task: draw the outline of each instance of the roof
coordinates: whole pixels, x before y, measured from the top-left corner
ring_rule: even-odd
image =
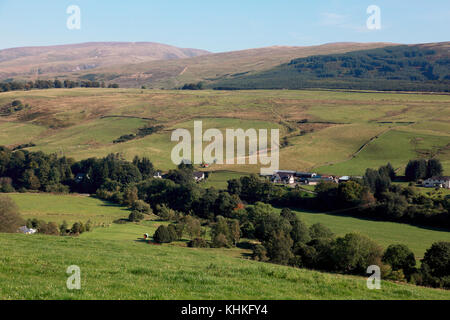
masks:
[[[200,178],[204,177],[204,172],[200,172],[198,171],[193,173],[194,178]]]
[[[426,180],[431,180],[446,181],[450,181],[450,176],[436,176],[432,177]]]

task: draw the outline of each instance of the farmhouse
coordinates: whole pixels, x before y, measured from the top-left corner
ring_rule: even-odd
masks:
[[[153,176],[153,178],[160,179],[164,178],[163,177],[161,172],[159,171],[157,171]]]
[[[199,182],[205,179],[205,175],[204,172],[200,172],[198,171],[193,173],[193,177],[196,182]]]
[[[23,226],[18,229],[18,232],[25,234],[34,234],[38,231],[36,229],[28,228],[27,226]]]
[[[450,177],[448,176],[437,176],[430,178],[423,181],[423,187],[425,187],[434,188],[434,187],[450,189]]]
[[[272,175],[271,180],[274,183],[295,184],[295,177],[294,179],[295,172],[293,171],[278,171]]]

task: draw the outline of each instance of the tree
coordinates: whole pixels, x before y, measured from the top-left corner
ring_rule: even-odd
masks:
[[[132,222],[138,222],[144,219],[144,214],[138,211],[134,210],[130,213],[130,214],[128,218],[129,221]]]
[[[393,271],[403,270],[403,273],[408,277],[414,270],[416,263],[415,257],[413,252],[405,245],[401,244],[397,244],[393,245],[390,245],[385,251],[382,258],[382,261],[390,265]]]
[[[24,221],[19,213],[18,207],[12,199],[8,196],[0,195],[0,232],[13,233],[17,232],[19,227],[24,225]]]
[[[438,176],[442,175],[443,171],[443,168],[441,162],[437,159],[429,159],[427,163],[427,178],[432,178],[430,177]]]
[[[153,236],[154,241],[158,243],[169,243],[173,241],[172,237],[167,226],[162,225],[158,227]]]
[[[68,224],[66,220],[64,220],[60,226],[59,228],[60,232],[61,237],[62,236],[65,236],[67,234],[68,228]]]
[[[268,260],[267,256],[267,252],[266,248],[262,245],[255,245],[255,246],[253,249],[252,255],[252,259],[255,260],[264,262]]]
[[[427,174],[427,161],[422,159],[418,160],[410,160],[407,165],[405,169],[405,174],[407,181],[416,181],[420,179],[426,178]]]
[[[431,248],[430,248],[425,252],[424,259],[420,262],[422,262],[421,268],[421,272],[423,279],[423,283],[435,287],[450,288],[450,242],[438,242],[432,244]]]
[[[281,231],[276,232],[272,233],[268,240],[264,242],[264,246],[267,250],[267,255],[271,262],[279,264],[287,265],[294,255],[293,256],[292,250],[293,242],[289,235]]]
[[[312,225],[309,229],[310,236],[312,240],[319,239],[330,239],[334,238],[334,233],[328,228],[322,224],[321,223],[317,223]]]
[[[307,225],[299,218],[296,216],[291,223],[292,228],[290,232],[290,236],[293,241],[294,244],[299,243],[297,242],[305,243],[309,242],[311,239]]]
[[[218,248],[223,247],[230,247],[232,242],[232,237],[230,229],[227,220],[223,217],[218,215],[217,220],[217,221],[213,226],[211,230],[211,237],[213,245],[213,246]]]
[[[332,255],[333,262],[337,271],[353,274],[365,274],[367,267],[374,264],[378,264],[381,260],[382,254],[382,248],[377,244],[367,237],[359,234],[351,233],[341,237],[337,238],[333,244]]]
[[[185,216],[180,222],[184,225],[184,229],[188,235],[191,239],[198,238],[201,234],[201,224],[199,220],[194,217],[190,216]]]

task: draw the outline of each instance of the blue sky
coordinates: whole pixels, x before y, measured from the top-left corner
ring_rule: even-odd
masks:
[[[177,46],[205,49],[214,52],[218,52],[276,45],[303,46],[343,41],[413,43],[448,41],[450,32],[450,1],[446,0],[368,0],[229,0],[225,1],[209,0],[13,0],[0,0],[0,49],[13,47],[64,44],[97,41],[147,41],[164,43]],[[378,5],[381,10],[381,30],[367,30],[366,21],[369,16],[366,12],[368,5]],[[78,5],[81,10],[81,30],[69,30],[66,26],[68,15],[66,11],[69,5]]]

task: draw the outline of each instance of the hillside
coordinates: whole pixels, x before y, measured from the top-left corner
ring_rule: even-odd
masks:
[[[0,117],[0,144],[12,147],[32,142],[36,145],[27,150],[54,152],[79,159],[104,156],[112,152],[120,152],[130,161],[135,155],[148,156],[159,169],[167,170],[174,167],[170,159],[171,148],[176,144],[170,141],[171,131],[176,128],[192,128],[194,119],[202,119],[204,129],[209,128],[281,128],[281,137],[287,136],[288,145],[280,150],[280,169],[299,170],[313,170],[323,173],[345,175],[362,175],[368,167],[376,168],[389,162],[401,173],[409,159],[436,157],[442,161],[446,175],[450,172],[450,130],[449,121],[450,103],[448,95],[434,95],[317,91],[179,91],[127,89],[59,89],[5,92],[0,94],[0,106],[7,105],[17,99],[30,106],[11,114]],[[140,127],[162,125],[166,129],[151,135],[121,143],[113,143],[121,136],[138,132]],[[241,172],[259,172],[258,166],[238,165],[213,165],[210,170],[229,170]]]
[[[118,64],[135,63],[158,60],[165,60],[187,58],[208,54],[207,51],[195,49],[185,49],[157,43],[143,42],[100,42],[96,43],[87,43],[67,45],[36,47],[25,47],[0,50],[0,80],[4,80],[9,78],[20,79],[33,79],[49,77],[51,78],[59,73],[64,73],[68,74],[84,70],[92,70],[101,67],[109,66],[110,67]]]
[[[269,70],[250,75],[242,74],[228,76],[214,82],[210,87],[225,89],[293,89],[316,88],[370,90],[425,91],[443,91],[448,92],[450,87],[450,42],[436,44],[401,46],[393,46],[375,49],[356,51],[343,54],[337,54],[317,55],[295,59]]]
[[[135,236],[134,240],[114,240],[87,238],[58,237],[37,235],[33,236],[0,234],[0,249],[2,253],[0,268],[0,299],[143,299],[147,300],[164,299],[440,299],[449,300],[450,291],[433,289],[382,281],[382,290],[368,290],[366,286],[366,278],[324,273],[252,261],[236,257],[236,249],[221,250],[211,249],[192,249],[169,245],[158,246],[145,244]],[[66,289],[67,267],[75,264],[81,268],[81,290],[70,291]]]
[[[343,53],[358,50],[377,48],[387,46],[387,43],[334,43],[316,46],[300,47],[277,46],[262,48],[211,54],[185,59],[161,61],[153,61],[138,63],[125,63],[121,65],[90,70],[72,74],[62,74],[58,76],[73,76],[84,79],[103,81],[113,81],[123,87],[139,87],[144,85],[150,88],[174,88],[179,87],[186,83],[202,81],[208,82],[235,74],[247,74],[268,69],[296,58],[320,54]]]

